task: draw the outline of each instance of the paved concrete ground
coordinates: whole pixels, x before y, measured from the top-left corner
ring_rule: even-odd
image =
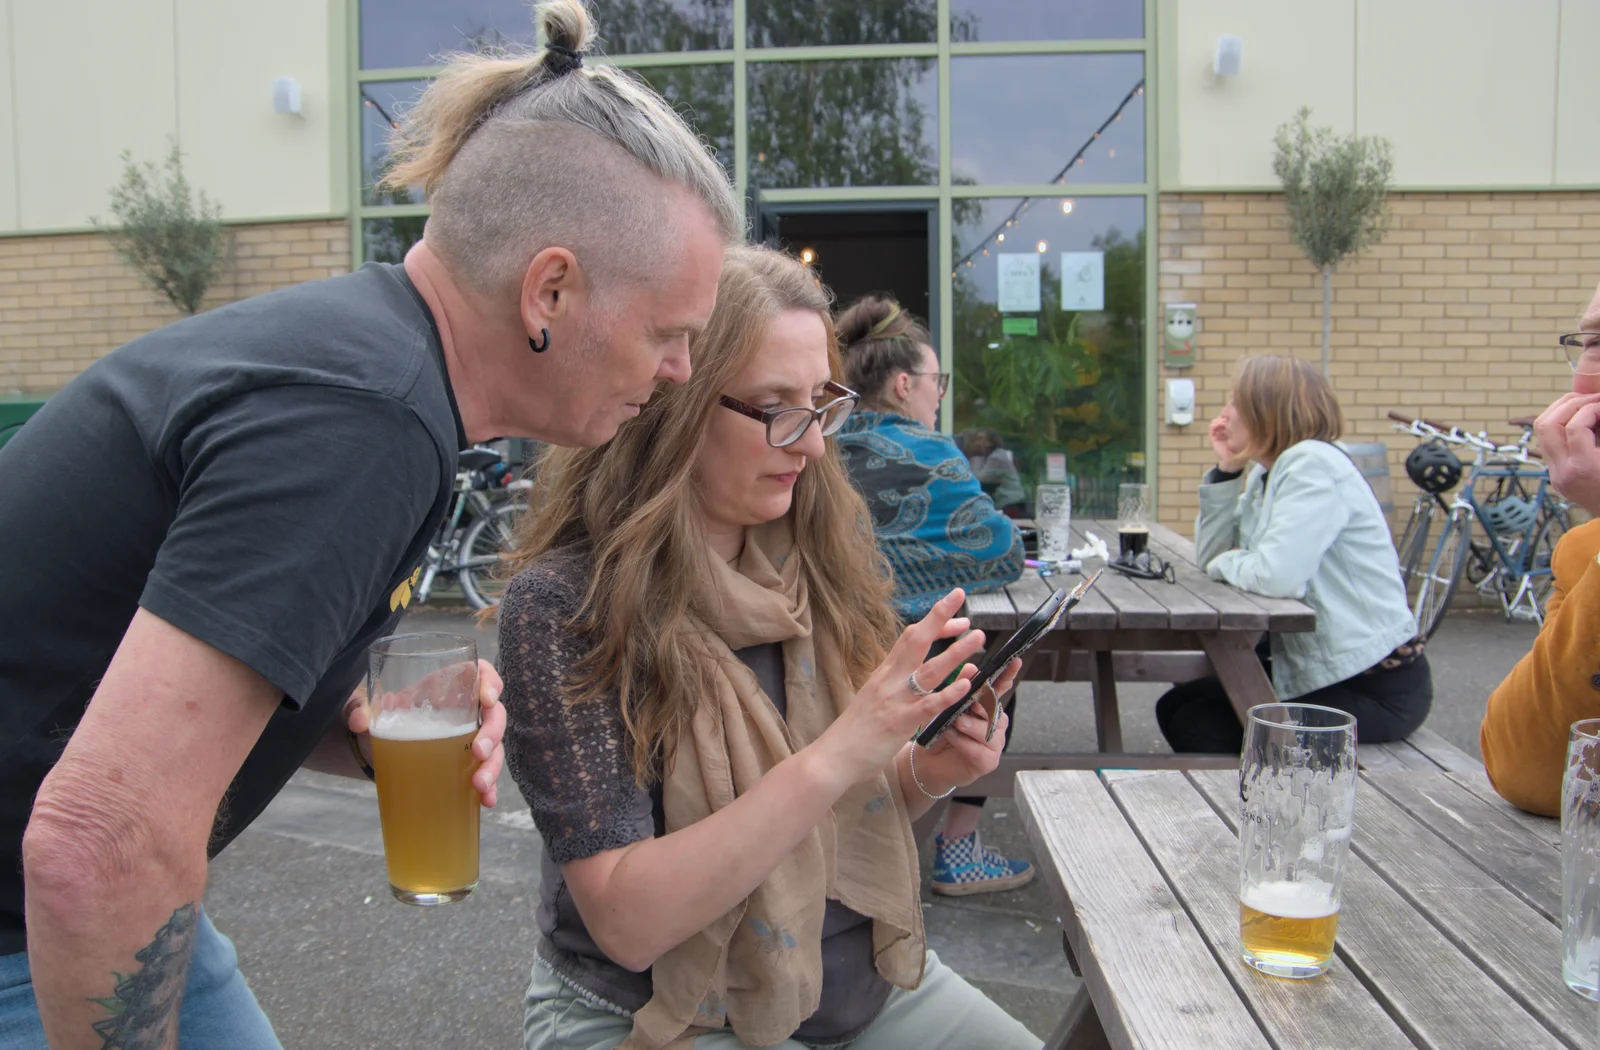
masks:
[[[501,805],[483,823],[482,883],[471,899],[443,909],[415,909],[395,903],[387,894],[375,800],[368,784],[302,772],[254,825],[213,864],[206,906],[216,921],[239,945],[243,968],[288,1049],[515,1047],[520,1043],[521,998],[532,953],[540,845],[525,806],[508,779],[501,787]],[[929,942],[946,962],[988,993],[1041,1036],[1047,1035],[1077,985],[1063,959],[1055,906],[1041,880],[1019,891],[953,900],[923,895]],[[1535,630],[1488,615],[1457,615],[1445,623],[1428,649],[1436,681],[1436,702],[1428,726],[1476,755],[1477,729],[1487,694],[1531,643]],[[1024,685],[1015,744],[1024,750],[1093,749],[1092,721],[1087,686]],[[1120,703],[1128,748],[1164,750],[1152,713],[1159,687],[1124,686]],[[986,810],[983,831],[986,841],[1014,855],[1030,855],[1024,833],[1011,800],[994,800]],[[446,606],[412,613],[407,628],[477,632],[483,656],[494,658],[493,633],[475,629],[465,609]]]

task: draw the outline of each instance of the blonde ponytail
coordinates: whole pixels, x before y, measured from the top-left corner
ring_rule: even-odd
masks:
[[[394,162],[382,180],[383,188],[398,190],[419,185],[430,195],[467,139],[500,105],[568,70],[566,55],[583,55],[596,35],[580,0],[547,0],[536,9],[546,48],[532,54],[494,53],[456,53],[449,56],[445,67],[406,116],[390,156]]]
[[[681,117],[641,80],[615,67],[585,65],[582,59],[597,33],[580,0],[542,0],[535,11],[546,46],[536,53],[455,54],[402,122],[386,187],[422,186],[432,208],[423,239],[471,286],[493,295],[515,290],[535,253],[552,244],[569,248],[585,268],[602,279],[613,273],[647,280],[672,251],[679,228],[661,216],[684,214],[683,190],[698,201],[724,241],[738,241],[743,231],[739,206],[723,168]]]

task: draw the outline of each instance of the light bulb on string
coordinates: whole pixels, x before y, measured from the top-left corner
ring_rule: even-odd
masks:
[[[1037,250],[1041,255],[1047,250],[1048,246],[1047,241],[1042,240],[1037,243]]]
[[[1072,213],[1074,209],[1074,202],[1070,199],[1064,199],[1061,203],[1061,210],[1064,215],[1068,215]]]

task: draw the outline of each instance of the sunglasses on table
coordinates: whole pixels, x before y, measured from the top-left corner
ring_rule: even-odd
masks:
[[[831,381],[824,385],[824,393],[834,397],[820,407],[784,407],[763,409],[725,395],[719,397],[719,405],[765,424],[767,441],[770,446],[778,448],[786,447],[800,440],[814,421],[819,426],[821,434],[825,437],[835,434],[850,415],[859,399],[859,394],[842,385]]]

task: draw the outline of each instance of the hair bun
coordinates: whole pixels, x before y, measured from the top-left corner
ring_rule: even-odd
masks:
[[[868,295],[860,298],[837,319],[838,335],[842,348],[848,350],[874,338],[883,338],[894,329],[905,327],[894,323],[902,316],[901,306],[891,298],[873,295]]]
[[[595,39],[596,32],[584,4],[578,0],[542,0],[537,7],[535,17],[548,51],[560,56],[580,59]]]

